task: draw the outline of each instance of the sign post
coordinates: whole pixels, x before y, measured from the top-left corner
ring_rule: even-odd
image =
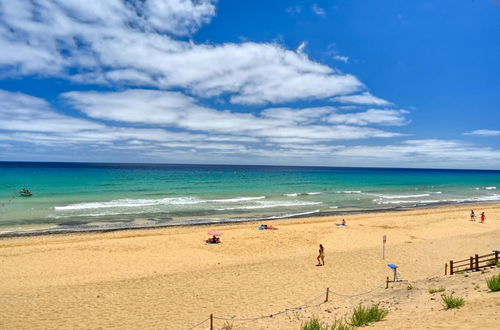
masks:
[[[385,245],[387,240],[387,236],[385,235],[383,235],[383,260],[385,260]]]

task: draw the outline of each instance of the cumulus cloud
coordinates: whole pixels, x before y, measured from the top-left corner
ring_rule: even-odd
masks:
[[[332,101],[342,103],[360,104],[365,105],[377,105],[381,106],[390,105],[391,103],[385,100],[375,96],[368,92],[364,92],[360,94],[350,95],[344,95],[332,98]]]
[[[313,61],[300,51],[292,51],[272,43],[229,43],[217,45],[201,44],[180,40],[176,36],[192,33],[215,15],[214,1],[166,0],[162,1],[152,0],[125,2],[118,0],[92,2],[77,0],[67,1],[57,0],[43,1],[39,0],[11,2],[6,0],[0,0],[0,49],[0,66],[7,75],[22,75],[31,74],[66,77],[82,83],[103,84],[107,83],[134,86],[148,86],[164,89],[183,88],[198,96],[211,97],[227,94],[231,102],[243,104],[258,104],[288,102],[303,99],[321,99],[355,92],[365,89],[364,85],[353,75],[341,73],[327,66]]]

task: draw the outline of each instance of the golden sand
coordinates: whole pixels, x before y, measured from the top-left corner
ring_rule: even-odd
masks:
[[[445,263],[452,259],[464,259],[475,254],[486,254],[500,247],[500,205],[483,204],[470,206],[451,206],[395,212],[358,214],[346,216],[348,226],[344,228],[337,226],[343,216],[304,218],[272,221],[279,230],[257,231],[258,223],[254,223],[133,230],[113,232],[10,238],[0,240],[0,329],[67,329],[71,328],[134,329],[142,328],[187,329],[213,314],[222,318],[249,318],[268,315],[301,305],[315,297],[322,296],[309,304],[322,303],[326,287],[332,290],[329,301],[319,306],[247,322],[215,320],[215,329],[231,324],[233,329],[299,329],[301,323],[314,315],[327,322],[347,314],[358,303],[383,303],[390,311],[387,320],[376,324],[376,328],[404,329],[463,328],[488,328],[500,324],[500,293],[486,293],[484,277],[498,273],[498,269],[482,274],[443,276]],[[455,311],[444,311],[439,298],[432,300],[426,286],[444,285],[467,296],[465,306]],[[349,295],[363,292],[385,284],[386,276],[392,275],[387,263],[399,264],[403,278],[409,280],[415,289],[407,290],[407,282],[395,284],[388,290],[379,288],[368,294],[356,297],[343,297],[332,293]],[[204,244],[209,229],[223,230],[222,244],[210,246]],[[486,223],[470,222],[468,216],[471,208],[487,215]],[[315,267],[319,243],[325,247],[325,267]],[[386,256],[382,261],[382,235],[387,235]],[[207,329],[207,321],[196,329]]]

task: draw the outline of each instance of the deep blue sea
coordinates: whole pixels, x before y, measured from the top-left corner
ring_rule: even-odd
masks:
[[[500,171],[351,168],[261,166],[118,164],[47,163],[0,162],[0,233],[40,230],[56,231],[101,229],[215,222],[240,221],[251,219],[272,219],[296,216],[412,207],[451,203],[500,201]],[[25,187],[34,194],[30,197],[21,197],[19,191]]]

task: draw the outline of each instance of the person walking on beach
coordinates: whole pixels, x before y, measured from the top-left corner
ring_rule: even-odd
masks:
[[[485,214],[483,211],[481,214],[481,223],[484,223],[484,221],[486,218]]]
[[[471,210],[470,217],[470,221],[475,221],[475,215],[474,210]]]
[[[324,252],[324,248],[321,243],[319,246],[319,254],[317,258],[318,262],[317,266],[324,266],[324,256],[325,258]]]

